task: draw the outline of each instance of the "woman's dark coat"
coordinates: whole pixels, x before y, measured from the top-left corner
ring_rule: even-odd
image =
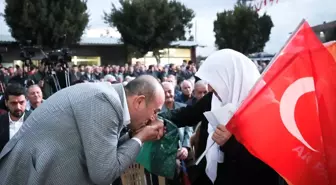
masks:
[[[221,148],[224,153],[224,163],[218,164],[217,177],[214,185],[279,185],[280,181],[281,181],[279,175],[267,165],[253,156],[246,150],[244,146],[237,141],[233,135]],[[180,127],[189,126],[196,126],[201,120],[200,135],[198,146],[198,151],[195,151],[196,159],[200,156],[205,149],[208,135],[207,129],[208,125],[208,122],[202,113],[211,110],[211,105],[212,93],[209,93],[194,105],[161,114],[165,118],[170,120],[175,123]],[[193,185],[212,185],[212,183],[205,173],[206,161],[205,157],[198,166],[194,166],[188,171]]]

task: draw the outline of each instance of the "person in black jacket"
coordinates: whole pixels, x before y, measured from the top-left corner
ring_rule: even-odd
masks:
[[[7,86],[3,99],[4,99],[3,103],[0,108],[5,109],[9,112],[8,113],[6,112],[1,115],[0,116],[0,152],[7,143],[16,133],[20,128],[25,120],[27,119],[31,112],[26,110],[26,94],[25,89],[22,85],[18,84],[11,84]]]
[[[203,113],[219,106],[215,99],[219,100],[222,105],[229,104],[233,104],[237,106],[247,97],[248,93],[260,75],[253,63],[247,57],[235,51],[226,49],[218,51],[213,54],[205,61],[196,75],[209,83],[209,87],[214,91],[205,96],[198,102],[194,105],[172,111],[161,115],[163,117],[170,120],[175,123],[184,123],[184,125],[178,125],[179,127],[196,125],[201,121],[199,140],[195,154],[197,158],[204,152],[207,144],[208,135],[208,122]],[[194,169],[188,171],[193,185],[250,185],[279,185],[279,175],[270,167],[249,153],[245,147],[241,144],[226,130],[224,126],[217,127],[216,133],[223,133],[223,135],[211,137],[220,147],[221,151],[224,152],[224,162],[216,164],[217,170],[217,175],[213,183],[205,172],[208,163],[205,157],[198,166],[194,166]]]

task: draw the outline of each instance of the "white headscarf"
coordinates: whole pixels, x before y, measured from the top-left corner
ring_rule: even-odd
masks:
[[[211,107],[212,110],[229,103],[238,108],[242,102],[247,96],[249,92],[260,77],[260,74],[255,64],[248,58],[244,55],[231,49],[222,49],[211,54],[203,63],[195,75],[207,82],[216,92],[219,98],[213,95]],[[222,163],[225,155],[219,150],[219,146],[216,144],[212,148],[211,147],[206,155],[207,163],[206,172],[213,184],[217,176],[217,163]],[[209,122],[208,127],[209,135],[207,145],[207,149],[213,143],[212,136],[216,128],[213,128]]]

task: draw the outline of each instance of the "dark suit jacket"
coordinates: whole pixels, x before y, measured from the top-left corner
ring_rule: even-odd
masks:
[[[279,175],[272,169],[264,163],[249,153],[245,147],[236,140],[233,135],[226,144],[221,148],[224,153],[224,163],[219,163],[218,165],[217,178],[214,185],[249,185],[247,184],[256,185],[279,185]],[[211,110],[211,105],[212,93],[209,93],[194,105],[179,109],[173,110],[164,114],[161,114],[161,116],[177,124],[188,124],[186,125],[177,125],[180,127],[197,125],[201,120],[200,135],[198,146],[198,151],[194,151],[197,159],[205,149],[208,135],[207,128],[209,123],[202,113]],[[210,181],[205,173],[206,159],[204,158],[199,165],[195,166],[192,172],[189,172],[189,176],[191,176],[192,184],[207,185],[212,185],[212,182]]]
[[[70,73],[71,83],[73,83],[81,79],[81,75],[82,76],[80,72],[75,72],[77,73],[72,72]]]
[[[3,113],[5,114],[0,115],[0,152],[7,143],[8,142],[10,138],[9,124],[9,120],[8,113]],[[24,120],[26,120],[30,114],[32,112],[30,111],[26,111],[24,116]]]
[[[15,76],[11,78],[8,83],[17,83],[23,86],[27,85],[26,84],[27,76]]]
[[[92,81],[97,80],[95,74],[93,73],[90,75],[86,73],[80,77],[80,80],[87,81]]]

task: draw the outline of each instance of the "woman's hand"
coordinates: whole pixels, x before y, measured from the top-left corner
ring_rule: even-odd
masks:
[[[182,148],[178,150],[177,154],[177,158],[181,160],[185,160],[188,156],[188,149],[184,147],[182,147]]]
[[[218,125],[212,137],[213,140],[220,146],[224,145],[229,139],[232,135],[228,130],[227,130],[225,125]]]

